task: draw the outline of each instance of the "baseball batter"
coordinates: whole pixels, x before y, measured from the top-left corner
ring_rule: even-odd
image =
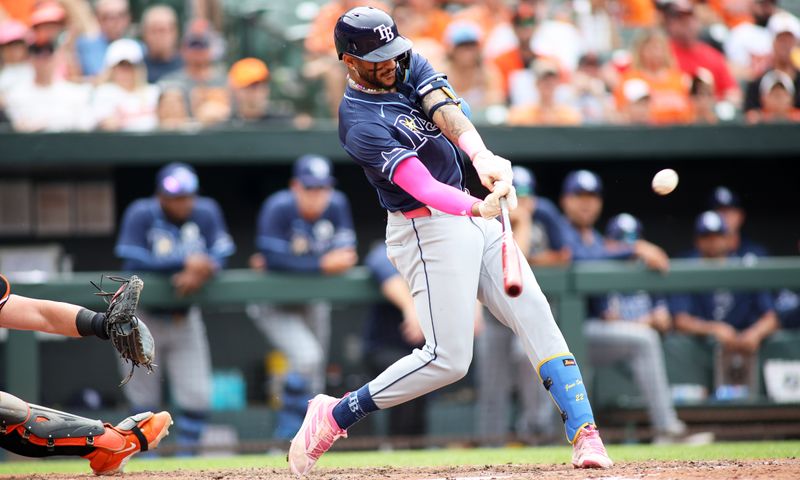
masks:
[[[473,355],[473,312],[476,298],[520,337],[525,351],[563,416],[568,440],[574,445],[572,464],[579,468],[613,466],[599,435],[578,366],[554,320],[548,304],[529,267],[523,268],[523,293],[512,299],[503,292],[501,224],[494,219],[500,214],[499,199],[506,196],[510,209],[516,206],[510,162],[490,152],[462,109],[463,105],[452,90],[444,74],[436,73],[424,57],[411,52],[411,42],[400,35],[392,18],[382,10],[358,6],[341,16],[334,30],[336,50],[348,69],[348,84],[339,112],[339,133],[344,149],[363,169],[382,206],[389,212],[386,236],[387,254],[409,285],[426,342],[364,386],[341,399],[319,394],[311,401],[303,425],[291,443],[289,461],[291,471],[301,476],[309,472],[322,454],[356,422],[375,410],[390,408],[459,380],[468,370]],[[467,153],[483,184],[492,192],[482,201],[464,191],[465,165],[456,147]]]

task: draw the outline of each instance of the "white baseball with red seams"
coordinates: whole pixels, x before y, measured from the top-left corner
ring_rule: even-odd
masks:
[[[666,195],[672,192],[677,187],[679,179],[677,172],[672,169],[664,169],[656,173],[652,180],[652,188],[654,192],[660,195]]]

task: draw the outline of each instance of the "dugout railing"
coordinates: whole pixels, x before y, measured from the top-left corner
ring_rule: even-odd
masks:
[[[535,269],[536,275],[543,290],[552,301],[557,319],[572,350],[580,361],[585,355],[585,343],[581,327],[587,315],[587,297],[611,291],[692,292],[722,289],[739,290],[765,289],[774,290],[785,288],[800,290],[800,257],[772,257],[750,262],[731,259],[725,262],[700,262],[693,260],[672,260],[670,273],[662,274],[647,270],[639,264],[628,262],[584,262],[567,269]],[[290,303],[320,300],[349,304],[372,303],[381,299],[380,292],[363,267],[357,267],[344,275],[327,277],[272,273],[266,274],[245,270],[225,270],[195,295],[179,300],[174,297],[167,277],[148,274],[143,275],[146,287],[140,304],[151,307],[166,307],[192,303],[208,306],[243,305],[253,302]],[[9,331],[3,362],[7,389],[30,401],[39,401],[39,364],[38,341],[32,332]],[[14,281],[13,292],[21,295],[81,304],[91,308],[103,309],[99,297],[94,299],[86,293],[90,281],[96,281],[101,275],[95,272],[83,272],[52,276],[41,282]]]

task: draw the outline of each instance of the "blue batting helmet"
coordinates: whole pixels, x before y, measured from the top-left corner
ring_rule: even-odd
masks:
[[[379,9],[371,7],[355,7],[347,12],[338,19],[334,31],[334,37],[337,53],[340,61],[345,53],[365,61],[372,62],[381,62],[396,58],[409,51],[412,46],[411,41],[399,34],[396,24],[389,14]]]

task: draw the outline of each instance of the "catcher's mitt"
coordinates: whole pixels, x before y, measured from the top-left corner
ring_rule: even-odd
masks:
[[[129,278],[110,276],[105,277],[122,284],[115,293],[107,292],[102,289],[102,278],[100,286],[91,282],[100,291],[95,294],[104,297],[109,305],[106,311],[106,331],[113,345],[118,351],[123,359],[132,363],[130,372],[120,385],[126,384],[132,377],[135,367],[143,366],[150,374],[153,370],[155,349],[154,340],[151,333],[144,323],[135,316],[135,311],[144,285],[142,280],[134,275]]]

